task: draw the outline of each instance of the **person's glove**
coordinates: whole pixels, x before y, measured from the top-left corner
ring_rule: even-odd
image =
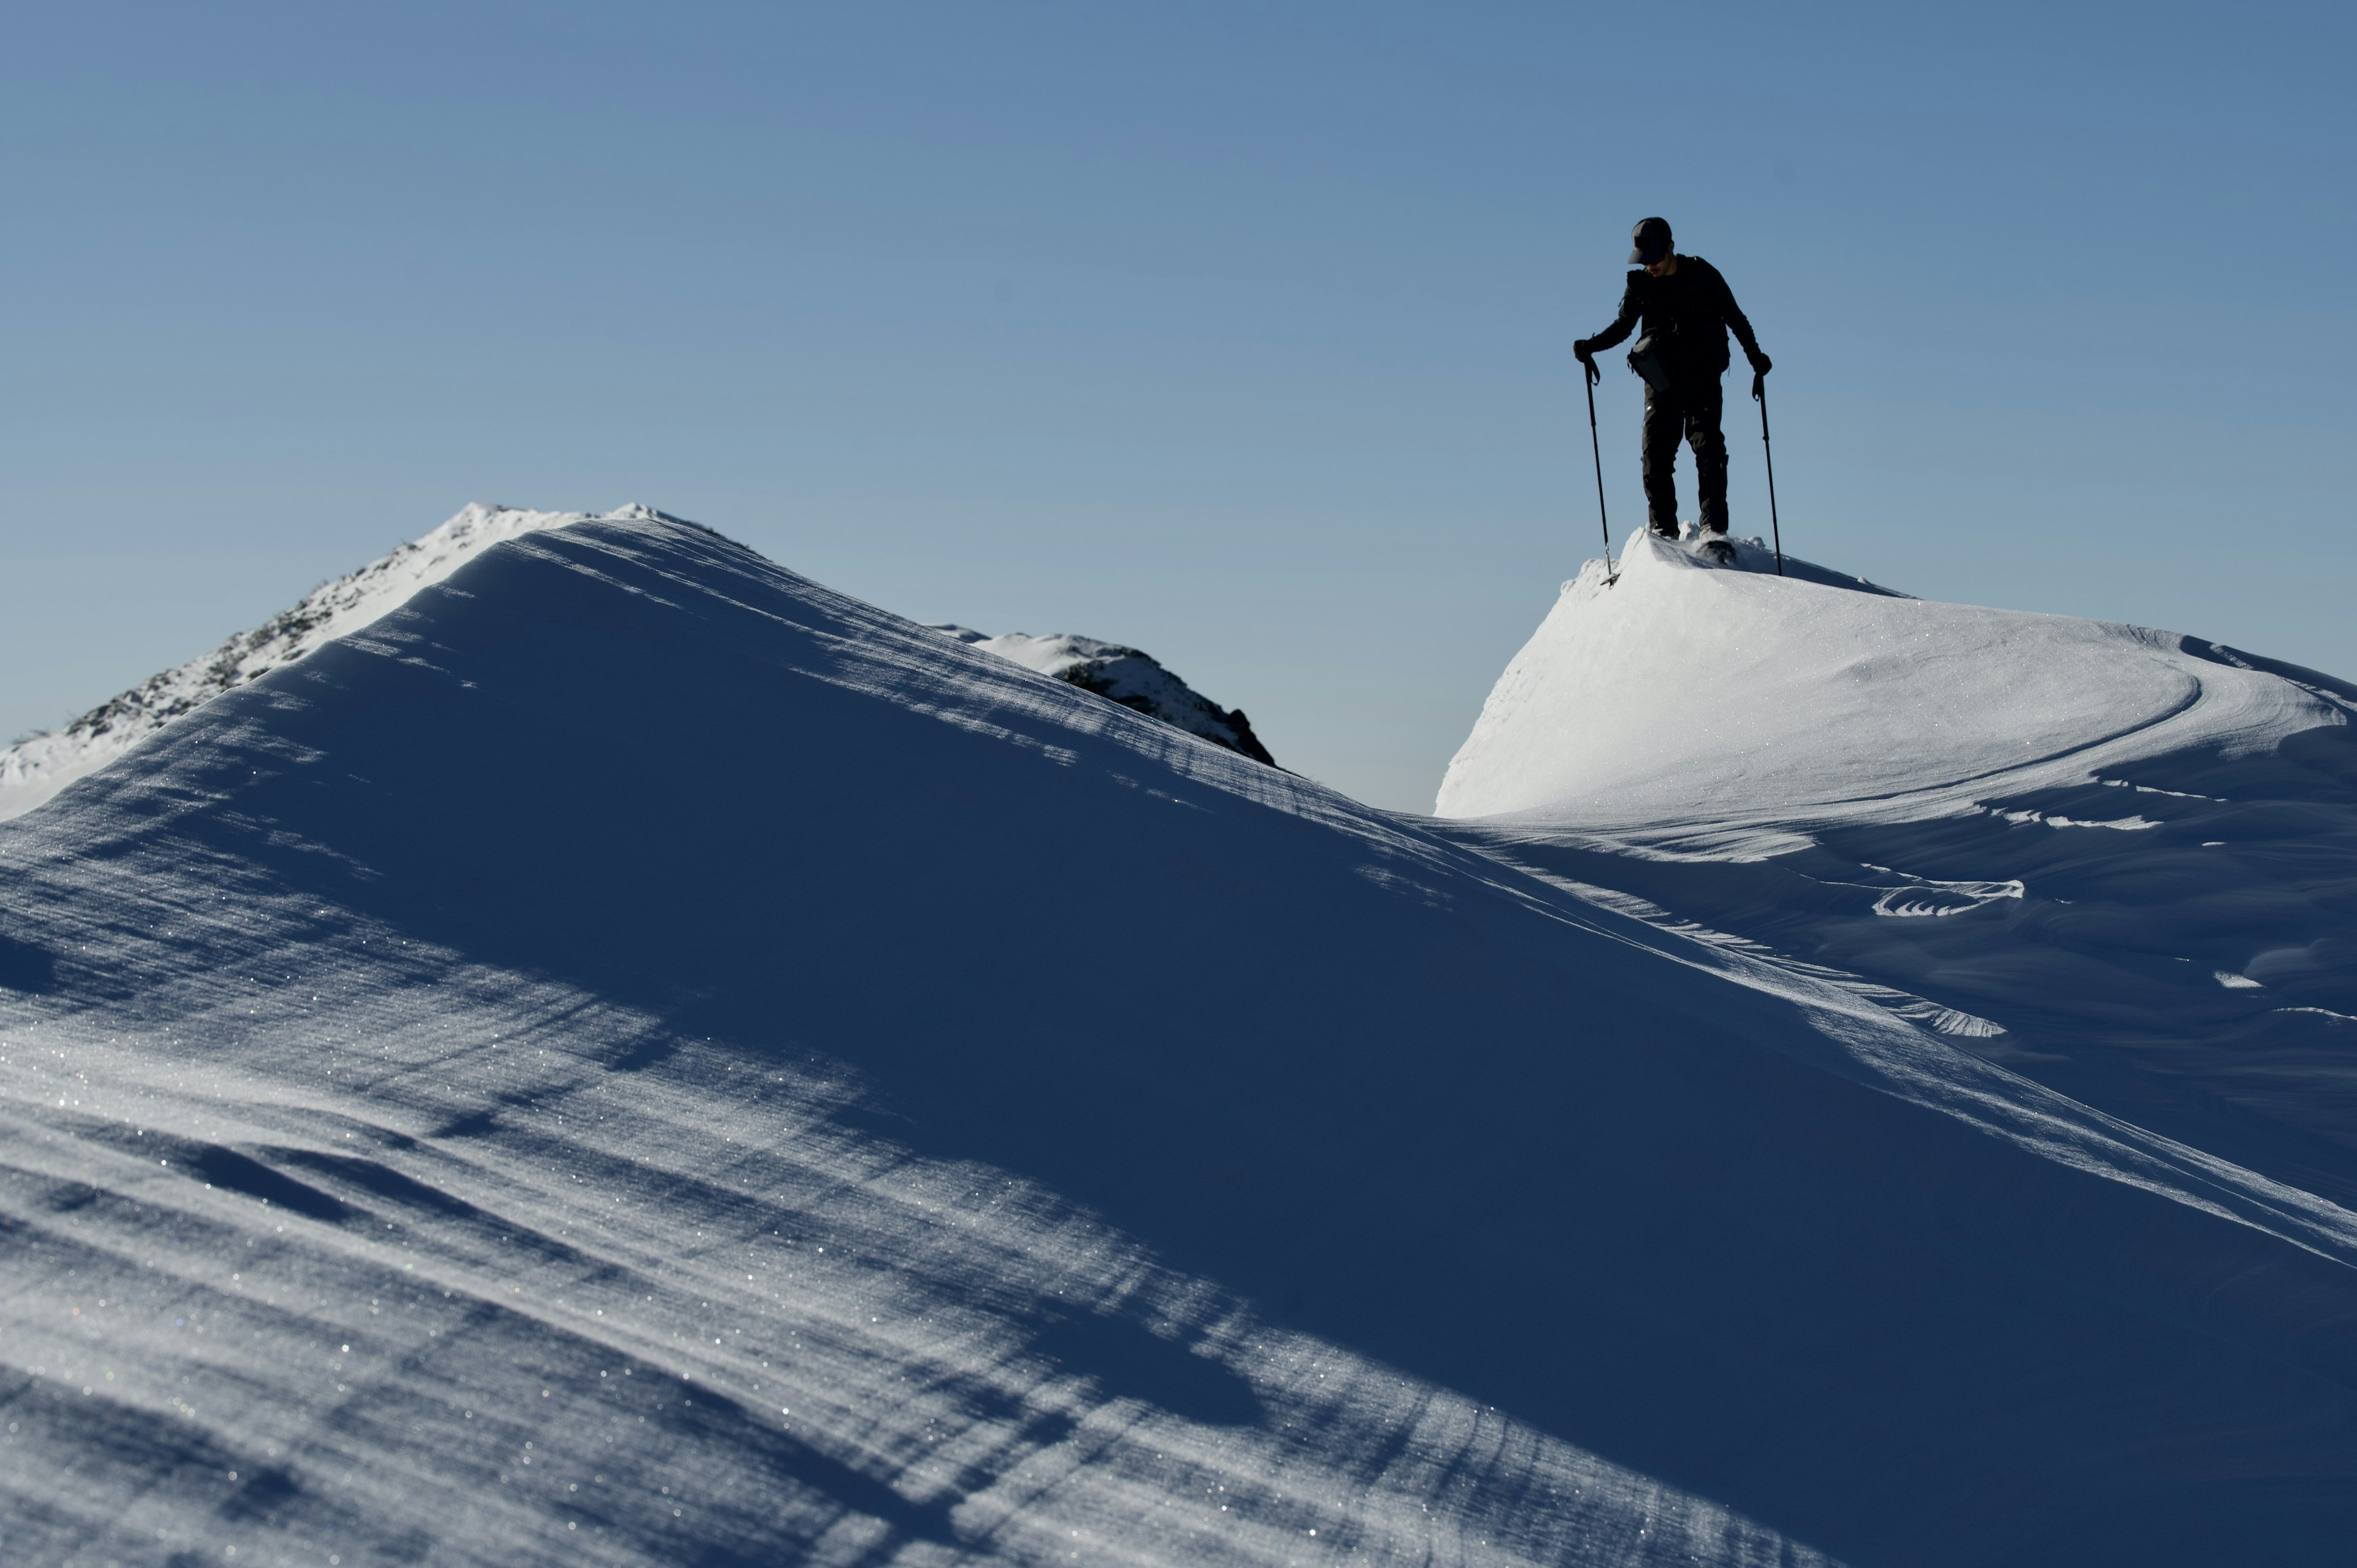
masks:
[[[1772,368],[1772,362],[1765,353],[1756,353],[1749,357],[1754,372],[1751,394],[1757,402],[1764,397],[1764,377]]]
[[[1583,366],[1588,385],[1598,384],[1600,381],[1600,372],[1594,361],[1594,348],[1588,339],[1579,339],[1575,342],[1574,349],[1575,357]]]

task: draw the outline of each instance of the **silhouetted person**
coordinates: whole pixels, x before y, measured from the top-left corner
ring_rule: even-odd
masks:
[[[1674,252],[1669,222],[1654,216],[1635,225],[1630,273],[1618,317],[1601,334],[1575,343],[1575,351],[1591,380],[1597,375],[1592,356],[1622,341],[1641,323],[1642,332],[1629,360],[1647,383],[1642,444],[1642,473],[1652,530],[1670,539],[1679,536],[1673,467],[1681,437],[1693,446],[1697,474],[1701,527],[1706,540],[1723,536],[1727,528],[1727,454],[1721,427],[1722,376],[1730,362],[1727,337],[1729,328],[1743,346],[1758,383],[1771,366],[1722,275],[1706,260]]]

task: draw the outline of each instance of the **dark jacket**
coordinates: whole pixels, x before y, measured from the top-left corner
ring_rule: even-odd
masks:
[[[1660,279],[1641,269],[1631,270],[1615,322],[1586,345],[1592,353],[1620,343],[1641,324],[1652,336],[1675,380],[1704,379],[1715,381],[1730,364],[1727,336],[1730,328],[1755,366],[1761,359],[1757,338],[1720,272],[1702,258],[1679,254],[1675,272]]]

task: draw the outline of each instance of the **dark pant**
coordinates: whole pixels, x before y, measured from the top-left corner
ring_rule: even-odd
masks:
[[[1673,467],[1681,438],[1691,444],[1695,455],[1701,527],[1707,532],[1724,532],[1727,526],[1727,451],[1721,428],[1722,386],[1715,374],[1705,382],[1665,393],[1648,385],[1642,435],[1642,477],[1652,531],[1674,538],[1679,529]]]

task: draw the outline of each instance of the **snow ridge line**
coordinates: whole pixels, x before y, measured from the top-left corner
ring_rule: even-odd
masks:
[[[605,514],[541,511],[472,502],[439,527],[350,573],[329,581],[258,627],[238,633],[205,655],[152,677],[61,727],[0,750],[0,821],[29,811],[74,779],[100,769],[135,746],[223,693],[301,660],[323,645],[371,626],[424,588],[443,580],[488,547],[531,532],[565,527],[599,514],[616,520],[652,520],[665,515],[637,503]]]

